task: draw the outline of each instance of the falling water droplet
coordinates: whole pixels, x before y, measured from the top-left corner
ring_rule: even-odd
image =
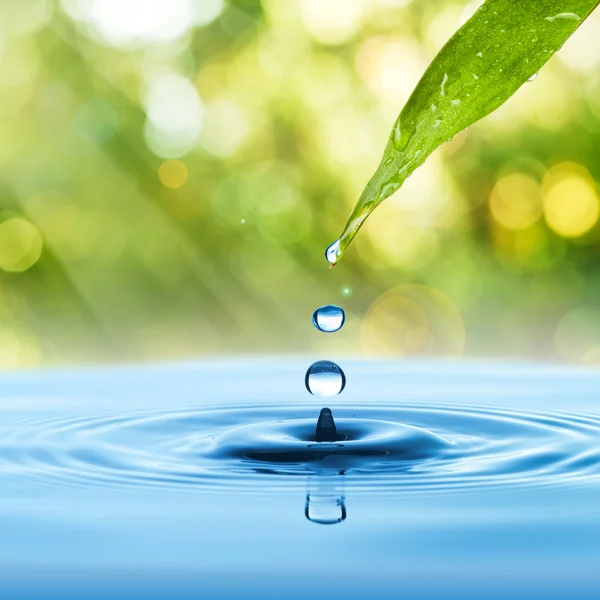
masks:
[[[325,397],[338,395],[344,389],[346,382],[346,377],[342,370],[338,365],[331,361],[323,360],[325,361],[318,361],[312,364],[307,371],[305,377],[305,384],[308,391],[315,396],[321,396]]]
[[[526,80],[529,82],[530,82],[534,81],[537,77],[538,73],[534,73],[531,77]]]
[[[345,322],[345,314],[343,308],[333,305],[326,305],[315,310],[312,317],[312,321],[315,327],[320,331],[327,333],[335,332],[342,328]]]
[[[335,265],[339,257],[340,243],[339,239],[335,241],[326,249],[325,254],[326,259],[333,265]]]

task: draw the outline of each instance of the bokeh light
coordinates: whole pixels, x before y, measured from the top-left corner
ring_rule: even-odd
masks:
[[[501,108],[436,151],[366,222],[343,261],[330,271],[322,252],[340,233],[354,203],[379,162],[393,122],[433,56],[477,6],[477,1],[347,0],[26,0],[0,3],[0,161],[2,165],[0,245],[0,366],[9,368],[43,363],[158,359],[221,353],[325,351],[484,357],[488,356],[600,363],[599,260],[599,204],[600,62],[600,11],[595,13],[538,75]],[[349,321],[336,340],[320,340],[308,320],[316,305],[341,303]]]
[[[406,101],[425,70],[427,63],[422,54],[417,43],[400,38],[386,37],[380,37],[368,38],[359,48],[355,59],[357,71],[363,82],[374,92],[390,103],[394,103],[395,109]]]
[[[164,161],[159,167],[158,176],[160,181],[166,188],[176,189],[182,187],[186,182],[188,178],[188,170],[186,166],[182,161],[174,159]]]
[[[558,322],[555,334],[555,346],[559,355],[567,360],[589,364],[600,363],[600,327],[597,322],[595,310],[583,306],[566,313]]]
[[[22,218],[10,218],[0,223],[0,269],[9,272],[22,272],[32,267],[39,259],[42,252],[43,244],[41,236],[37,228],[30,222]]]
[[[206,106],[205,120],[202,135],[202,144],[211,154],[221,157],[226,157],[235,153],[245,140],[249,132],[249,121],[242,108],[235,103],[227,100],[218,100]]]
[[[87,141],[94,143],[102,143],[108,140],[114,135],[118,128],[118,117],[116,112],[112,106],[107,102],[102,100],[91,100],[81,104],[78,108],[75,115],[75,127],[79,135]]]
[[[363,320],[361,338],[363,352],[372,353],[410,355],[424,355],[439,354],[449,356],[461,356],[465,345],[465,327],[461,316],[455,305],[441,292],[427,286],[410,284],[395,287],[381,295],[369,308]]]
[[[538,220],[542,213],[542,204],[540,186],[535,179],[527,175],[519,173],[511,173],[500,178],[495,184],[490,197],[490,207],[493,216],[501,225],[509,229],[520,230],[530,227]]]
[[[219,15],[223,7],[223,0],[203,0],[199,3],[192,0],[153,0],[149,2],[142,0],[62,0],[63,9],[73,17],[91,26],[100,37],[110,44],[119,47],[135,42],[154,43],[166,43],[182,36],[195,26],[208,24]]]
[[[190,81],[180,75],[170,73],[155,78],[149,83],[145,98],[147,117],[145,133],[147,142],[154,153],[161,157],[170,158],[182,156],[192,149],[196,144],[201,133],[204,113],[203,104],[196,90]]]
[[[589,231],[596,223],[600,214],[600,203],[594,182],[585,168],[574,164],[564,163],[551,168],[544,179],[544,215],[548,224],[555,232],[564,237],[578,237]]]
[[[21,36],[34,33],[45,26],[51,18],[53,10],[53,2],[50,0],[23,0],[16,3],[4,2],[0,3],[0,19],[2,23],[2,31],[12,36]]]
[[[309,34],[321,43],[335,45],[345,42],[358,32],[364,13],[364,0],[329,0],[325,2],[318,0],[300,0],[300,10],[302,20]]]

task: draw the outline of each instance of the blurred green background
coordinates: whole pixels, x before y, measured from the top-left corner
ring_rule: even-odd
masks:
[[[430,60],[479,3],[453,0],[0,0],[0,367],[18,367],[42,364],[168,359],[225,353],[320,352],[522,358],[590,363],[600,362],[600,224],[600,13],[593,15],[535,79],[523,87],[505,106],[437,151],[400,191],[376,210],[341,263],[330,272],[322,252],[339,235],[352,207],[378,163],[393,122]],[[312,310],[325,302],[343,305],[349,318],[343,331],[331,337],[320,334],[309,324]]]

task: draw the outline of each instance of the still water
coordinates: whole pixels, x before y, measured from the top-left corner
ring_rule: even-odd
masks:
[[[326,399],[309,395],[301,384],[307,357],[223,360],[153,366],[26,372],[0,375],[0,598],[374,598],[599,598],[600,591],[600,372],[541,365],[341,360],[349,382],[343,394]],[[315,439],[318,415],[327,434],[322,442]]]

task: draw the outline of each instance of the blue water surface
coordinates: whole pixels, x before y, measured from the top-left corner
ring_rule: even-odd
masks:
[[[290,598],[595,598],[600,597],[600,372],[547,365],[354,360],[337,357],[349,380],[343,394],[327,400],[343,438],[334,443],[316,443],[313,430],[324,400],[310,396],[302,384],[309,358],[228,359],[163,365],[7,373],[0,376],[0,598]]]

